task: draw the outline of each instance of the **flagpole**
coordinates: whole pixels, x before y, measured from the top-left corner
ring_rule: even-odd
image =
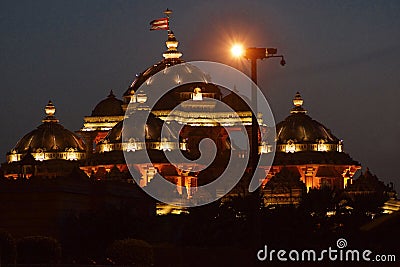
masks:
[[[170,15],[172,14],[172,10],[170,10],[167,8],[163,13],[165,14],[168,19],[168,34],[172,33],[171,32],[169,23]]]

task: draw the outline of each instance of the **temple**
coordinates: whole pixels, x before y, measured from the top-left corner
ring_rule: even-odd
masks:
[[[119,100],[111,90],[106,98],[95,105],[90,116],[85,116],[82,128],[74,133],[64,128],[55,117],[55,107],[50,100],[45,109],[46,115],[40,126],[20,139],[7,155],[7,163],[2,166],[5,177],[10,179],[27,178],[38,175],[51,177],[58,176],[61,169],[48,167],[61,160],[77,165],[92,180],[118,180],[130,183],[135,183],[133,176],[139,177],[139,186],[149,186],[157,172],[166,179],[177,185],[177,198],[190,199],[197,191],[197,186],[211,181],[224,171],[226,161],[231,153],[236,157],[243,157],[247,153],[246,149],[236,147],[228,138],[228,132],[240,131],[239,125],[244,125],[247,134],[251,136],[251,109],[233,88],[226,88],[213,84],[207,75],[189,64],[185,65],[187,76],[204,82],[184,83],[184,77],[169,71],[170,67],[183,63],[182,54],[178,49],[178,41],[173,32],[169,31],[163,59],[138,74]],[[325,187],[343,189],[351,185],[353,176],[362,167],[344,151],[343,141],[332,134],[330,130],[310,117],[303,105],[303,99],[298,92],[293,99],[293,106],[288,117],[276,125],[276,151],[272,145],[259,139],[259,153],[275,153],[275,159],[272,166],[261,166],[260,169],[270,170],[264,172],[262,192],[266,195],[266,204],[277,203],[299,203],[303,191]],[[146,87],[157,82],[157,73],[162,73],[175,84],[175,88],[167,93],[156,103],[144,125],[132,122],[132,137],[127,141],[122,138],[124,123],[131,115],[149,111],[147,103],[151,97],[146,91]],[[216,144],[219,161],[211,165],[206,175],[199,171],[201,163],[185,163],[185,171],[171,164],[166,158],[166,154],[179,150],[190,160],[199,157],[199,142],[205,138],[210,138]],[[140,157],[141,153],[146,150],[151,154],[152,164],[136,162],[133,173],[129,171],[124,156],[125,151]],[[235,110],[229,112],[218,109],[218,102],[222,102]],[[264,124],[262,116],[257,113],[258,123],[262,129],[269,126]],[[280,182],[293,184],[294,188],[286,192]],[[182,129],[177,135],[174,130],[175,125],[181,125]],[[144,133],[145,140],[139,141],[138,137]],[[166,133],[162,138],[161,130],[164,126]]]

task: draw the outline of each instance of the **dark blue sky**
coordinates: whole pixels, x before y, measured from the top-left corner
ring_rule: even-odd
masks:
[[[57,115],[65,127],[75,131],[82,126],[83,116],[90,114],[96,103],[105,97],[111,88],[120,97],[136,74],[162,58],[166,36],[164,31],[149,32],[149,21],[163,16],[162,12],[167,7],[173,10],[171,26],[180,42],[180,49],[185,60],[210,60],[229,64],[248,72],[248,63],[239,64],[230,58],[229,47],[234,40],[244,41],[247,46],[264,46],[277,47],[287,60],[287,67],[281,68],[278,61],[270,60],[259,62],[259,84],[269,99],[277,121],[284,119],[289,113],[292,98],[297,90],[301,92],[310,115],[327,126],[337,137],[344,139],[346,152],[385,181],[394,181],[400,190],[399,157],[400,115],[400,1],[165,1],[91,0],[69,1],[46,0],[32,1],[4,1],[0,2],[0,36],[1,117],[0,152],[5,162],[5,155],[23,135],[35,128],[42,121],[44,104],[51,98],[57,107]]]

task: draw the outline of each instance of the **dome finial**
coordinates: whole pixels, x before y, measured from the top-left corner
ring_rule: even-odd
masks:
[[[293,100],[293,104],[297,107],[302,106],[303,102],[303,100],[299,92],[297,92],[294,99]]]
[[[179,59],[182,55],[182,53],[177,50],[178,45],[179,43],[176,38],[173,32],[174,31],[169,31],[168,34],[168,38],[166,42],[167,50],[164,54],[163,52],[163,57],[166,59]]]
[[[172,13],[172,10],[170,10],[167,8],[163,13],[169,18]]]
[[[47,116],[52,116],[54,115],[56,110],[54,105],[50,99],[49,101],[45,108],[45,112]]]
[[[295,107],[293,108],[292,109],[290,113],[307,113],[307,112],[302,106],[304,102],[304,101],[299,92],[297,92],[293,100],[293,103]]]
[[[54,115],[56,111],[56,109],[54,105],[50,99],[48,103],[45,107],[45,111],[46,117],[41,121],[44,122],[59,122],[59,121]]]
[[[109,94],[108,97],[115,97],[115,96],[112,89],[111,89]]]

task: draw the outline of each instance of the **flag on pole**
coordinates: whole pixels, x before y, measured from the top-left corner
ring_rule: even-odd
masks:
[[[169,18],[159,18],[161,19],[157,19],[150,22],[151,27],[150,30],[169,30]]]

